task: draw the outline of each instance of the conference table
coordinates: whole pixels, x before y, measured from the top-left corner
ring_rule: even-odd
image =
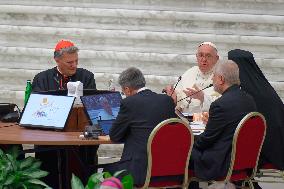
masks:
[[[55,131],[34,129],[30,129],[21,127],[16,123],[6,123],[0,122],[0,144],[4,145],[11,144],[30,144],[44,146],[49,146],[48,150],[57,150],[58,156],[62,155],[60,151],[64,150],[68,150],[77,151],[72,148],[76,148],[76,146],[98,146],[101,144],[112,144],[108,137],[101,136],[98,140],[92,139],[87,139],[79,137],[83,132],[69,132]],[[65,170],[65,177],[67,181],[67,174],[69,175],[71,174],[67,168]],[[62,174],[59,180],[60,188],[62,188],[62,182],[63,176],[62,178]],[[30,152],[40,151],[40,149],[34,149],[30,150],[25,151]],[[61,162],[60,160],[57,162],[60,170],[61,167]],[[69,183],[72,181],[68,178]]]
[[[103,136],[96,140],[94,139],[87,139],[78,137],[83,133],[81,132],[72,132],[52,131],[48,130],[30,129],[25,128],[21,127],[16,123],[6,123],[0,122],[0,144],[23,144],[46,145],[60,146],[85,145],[92,145],[109,144],[113,143],[107,137],[103,137]]]
[[[99,139],[86,139],[79,136],[82,135],[82,132],[76,131],[65,132],[61,131],[42,130],[36,129],[30,129],[21,127],[16,123],[6,123],[0,122],[0,144],[4,145],[11,144],[30,144],[44,146],[49,146],[49,150],[58,150],[58,156],[61,156],[60,150],[71,150],[77,146],[97,146],[97,147],[101,144],[112,144],[108,137],[104,136],[99,136]],[[191,127],[194,135],[200,135],[204,130],[203,126],[191,124]],[[65,169],[65,180],[71,181],[66,174],[70,175],[71,174],[68,169]],[[30,152],[40,151],[40,149],[34,149],[30,150],[25,151]],[[58,165],[60,170],[61,166],[61,162],[59,157]],[[60,183],[63,180],[62,176],[61,174],[61,178]],[[62,188],[62,182],[60,184],[60,189]]]

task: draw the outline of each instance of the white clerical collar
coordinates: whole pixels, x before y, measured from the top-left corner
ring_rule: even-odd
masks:
[[[66,77],[70,77],[65,75],[59,70],[58,66],[57,65],[56,67],[57,71],[65,78]]]
[[[62,72],[59,70],[58,66],[56,66],[57,71],[63,76]]]
[[[215,70],[212,70],[206,73],[204,73],[199,70],[198,75],[197,73],[197,77],[198,77],[204,80],[211,79],[213,75],[213,71]]]
[[[139,89],[138,88],[137,93],[139,93],[139,92],[149,89],[147,87],[143,87]]]

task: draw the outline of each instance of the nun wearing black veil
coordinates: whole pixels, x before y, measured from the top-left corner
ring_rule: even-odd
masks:
[[[238,49],[228,51],[228,59],[232,60],[238,64],[241,84],[241,88],[254,97],[257,106],[258,112],[262,113],[265,117],[267,123],[267,127],[266,136],[262,150],[259,163],[260,167],[264,163],[272,163],[277,169],[284,170],[284,106],[282,101],[274,89],[270,84],[256,63],[253,56],[251,52]]]

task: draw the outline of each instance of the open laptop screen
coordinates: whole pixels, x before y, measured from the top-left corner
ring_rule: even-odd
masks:
[[[19,125],[25,127],[49,128],[52,128],[60,130],[64,129],[66,123],[72,107],[75,99],[75,97],[65,96],[50,95],[40,94],[31,94],[22,114]]]
[[[98,120],[98,125],[102,130],[103,133],[101,134],[105,135],[109,135],[110,130],[112,126],[112,124],[114,120],[115,119],[110,119],[112,120]]]
[[[108,125],[112,123],[109,123],[114,120],[117,116],[122,98],[119,92],[111,92],[113,93],[100,94],[85,96],[81,96],[81,100],[84,106],[88,116],[93,125],[97,125],[98,124],[98,120],[111,120],[108,124]]]

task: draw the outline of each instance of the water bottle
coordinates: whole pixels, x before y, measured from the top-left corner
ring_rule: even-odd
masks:
[[[27,102],[32,91],[32,87],[31,80],[27,80],[25,92],[24,102],[25,106]]]

